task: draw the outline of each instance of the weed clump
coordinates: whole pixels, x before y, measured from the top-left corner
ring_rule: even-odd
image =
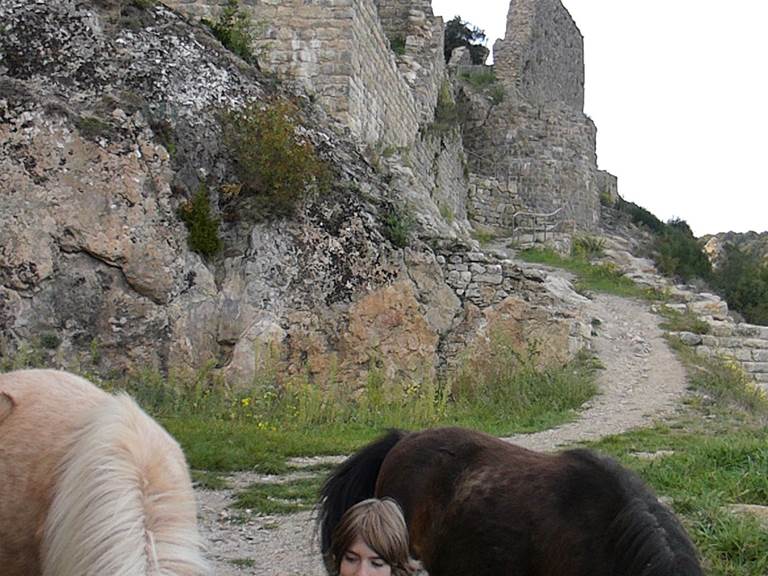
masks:
[[[221,249],[222,243],[218,234],[219,220],[212,215],[207,187],[203,183],[192,199],[181,206],[179,210],[179,216],[185,224],[188,230],[188,242],[190,249],[206,257],[212,256]]]
[[[253,60],[252,45],[254,37],[254,25],[250,16],[245,10],[241,9],[239,0],[228,0],[215,23],[203,18],[202,23],[209,27],[216,38],[229,50],[249,62]]]
[[[571,255],[576,258],[582,258],[588,260],[594,257],[598,257],[603,255],[605,247],[605,239],[589,235],[585,235],[583,236],[577,236],[572,239]]]
[[[329,185],[330,172],[326,164],[319,159],[311,142],[297,133],[298,113],[296,105],[284,100],[276,100],[262,109],[257,103],[249,104],[239,111],[228,113],[223,120],[225,142],[231,152],[241,186],[239,194],[247,194],[261,199],[264,210],[279,216],[291,215],[313,184],[321,190]]]
[[[387,210],[384,216],[384,224],[383,231],[384,235],[392,244],[398,248],[408,247],[411,230],[413,226],[413,222],[412,218],[401,210],[390,206]]]
[[[392,52],[396,55],[401,56],[405,54],[406,50],[406,41],[405,37],[401,35],[397,35],[389,38],[390,45]]]
[[[444,133],[449,131],[458,124],[460,117],[459,110],[454,97],[450,83],[448,81],[444,81],[439,91],[435,111],[434,120],[430,127],[433,132],[440,133]]]

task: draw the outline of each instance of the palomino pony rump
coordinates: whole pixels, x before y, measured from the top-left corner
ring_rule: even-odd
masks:
[[[614,461],[583,449],[551,454],[533,452],[479,432],[457,428],[445,428],[412,433],[393,431],[350,456],[327,478],[321,493],[319,520],[323,553],[328,561],[332,532],[347,508],[368,497],[392,497],[401,505],[409,528],[411,552],[433,576],[703,576],[695,548],[673,513],[656,498],[637,476]]]
[[[209,574],[196,524],[196,505],[186,461],[180,447],[163,428],[147,415],[126,395],[111,396],[78,376],[51,370],[25,370],[0,375],[0,572],[5,576],[200,576]]]

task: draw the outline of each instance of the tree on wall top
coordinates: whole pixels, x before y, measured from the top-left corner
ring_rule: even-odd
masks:
[[[489,52],[489,50],[482,44],[486,38],[484,31],[463,20],[457,15],[446,23],[444,43],[444,55],[447,63],[450,59],[453,49],[457,47],[464,46],[469,49],[472,63],[477,65],[484,64]]]

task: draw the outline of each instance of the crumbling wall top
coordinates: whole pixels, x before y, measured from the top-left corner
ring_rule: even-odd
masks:
[[[494,59],[497,76],[507,87],[518,90],[532,103],[550,105],[563,104],[582,112],[584,99],[584,75],[583,38],[575,22],[560,0],[511,0],[507,21],[505,37],[494,44]]]

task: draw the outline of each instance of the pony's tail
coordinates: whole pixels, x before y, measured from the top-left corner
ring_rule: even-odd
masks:
[[[197,530],[195,499],[185,459],[177,443],[126,395],[108,398],[95,409],[76,433],[63,460],[59,465],[52,500],[44,527],[42,560],[44,576],[199,576],[211,573],[202,554],[201,541]]]
[[[347,509],[360,501],[374,496],[377,477],[383,461],[389,452],[408,433],[392,429],[384,436],[366,446],[348,458],[334,470],[324,483],[320,495],[318,521],[321,534],[321,549],[327,566],[333,531]]]

